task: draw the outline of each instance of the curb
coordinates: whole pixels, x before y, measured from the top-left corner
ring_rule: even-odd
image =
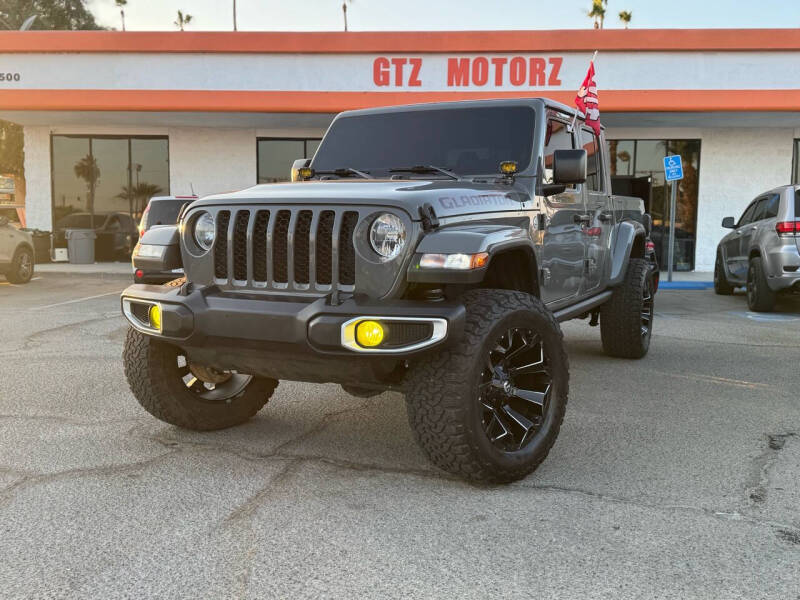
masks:
[[[659,290],[663,289],[670,290],[701,290],[712,289],[714,284],[710,281],[678,281],[668,282],[663,280],[659,282]]]
[[[133,273],[119,273],[96,271],[83,272],[69,271],[39,271],[35,269],[33,276],[44,279],[54,277],[61,278],[70,277],[95,278],[103,280],[111,280],[128,281],[133,284]]]

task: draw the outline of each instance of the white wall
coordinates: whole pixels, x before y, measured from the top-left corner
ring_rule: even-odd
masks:
[[[172,195],[183,195],[190,194],[192,190],[200,196],[223,192],[238,190],[257,185],[256,132],[252,129],[182,128],[169,128],[170,175],[170,186]]]
[[[790,183],[792,154],[793,131],[789,129],[766,129],[711,129],[703,131],[701,150],[698,213],[698,240],[695,263],[697,271],[713,271],[717,243],[728,231],[719,226],[723,217],[734,216],[738,218],[749,202],[760,193],[777,186]]]
[[[790,183],[794,130],[785,128],[648,128],[612,127],[606,133],[607,139],[700,139],[701,143],[695,266],[695,271],[713,271],[717,242],[728,232],[719,226],[724,216],[739,216],[750,201],[758,194],[777,186]]]
[[[28,227],[49,231],[52,227],[51,188],[50,155],[50,127],[33,127],[25,126],[24,131],[24,165],[26,185],[26,223]]]

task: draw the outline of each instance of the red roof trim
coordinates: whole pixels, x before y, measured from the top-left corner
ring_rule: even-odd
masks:
[[[536,97],[535,93],[525,96],[515,92],[327,92],[261,91],[122,90],[0,90],[0,107],[5,111],[127,111],[170,112],[335,113],[345,110],[369,107],[443,101],[503,98]],[[800,88],[774,90],[629,90],[601,90],[601,105],[603,112],[693,112],[716,111],[800,111]],[[570,105],[574,99],[575,91],[548,91],[539,94]]]

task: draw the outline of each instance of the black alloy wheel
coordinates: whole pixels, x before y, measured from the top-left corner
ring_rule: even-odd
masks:
[[[491,443],[498,449],[505,452],[515,452],[524,448],[533,440],[547,413],[552,380],[549,369],[549,362],[540,336],[529,329],[514,328],[509,330],[498,339],[495,346],[486,356],[486,368],[481,374],[480,394],[479,401],[482,406],[482,424],[484,432]]]
[[[648,277],[644,286],[641,313],[641,333],[643,340],[649,337],[651,333],[651,328],[653,320],[654,310],[653,285],[652,278]]]

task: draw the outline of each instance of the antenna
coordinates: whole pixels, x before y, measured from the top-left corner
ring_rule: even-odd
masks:
[[[30,29],[38,15],[35,14],[25,20],[21,26],[19,30],[21,31],[25,31]]]
[[[192,182],[190,182],[190,187],[191,193],[194,197],[196,195],[194,191]]]

